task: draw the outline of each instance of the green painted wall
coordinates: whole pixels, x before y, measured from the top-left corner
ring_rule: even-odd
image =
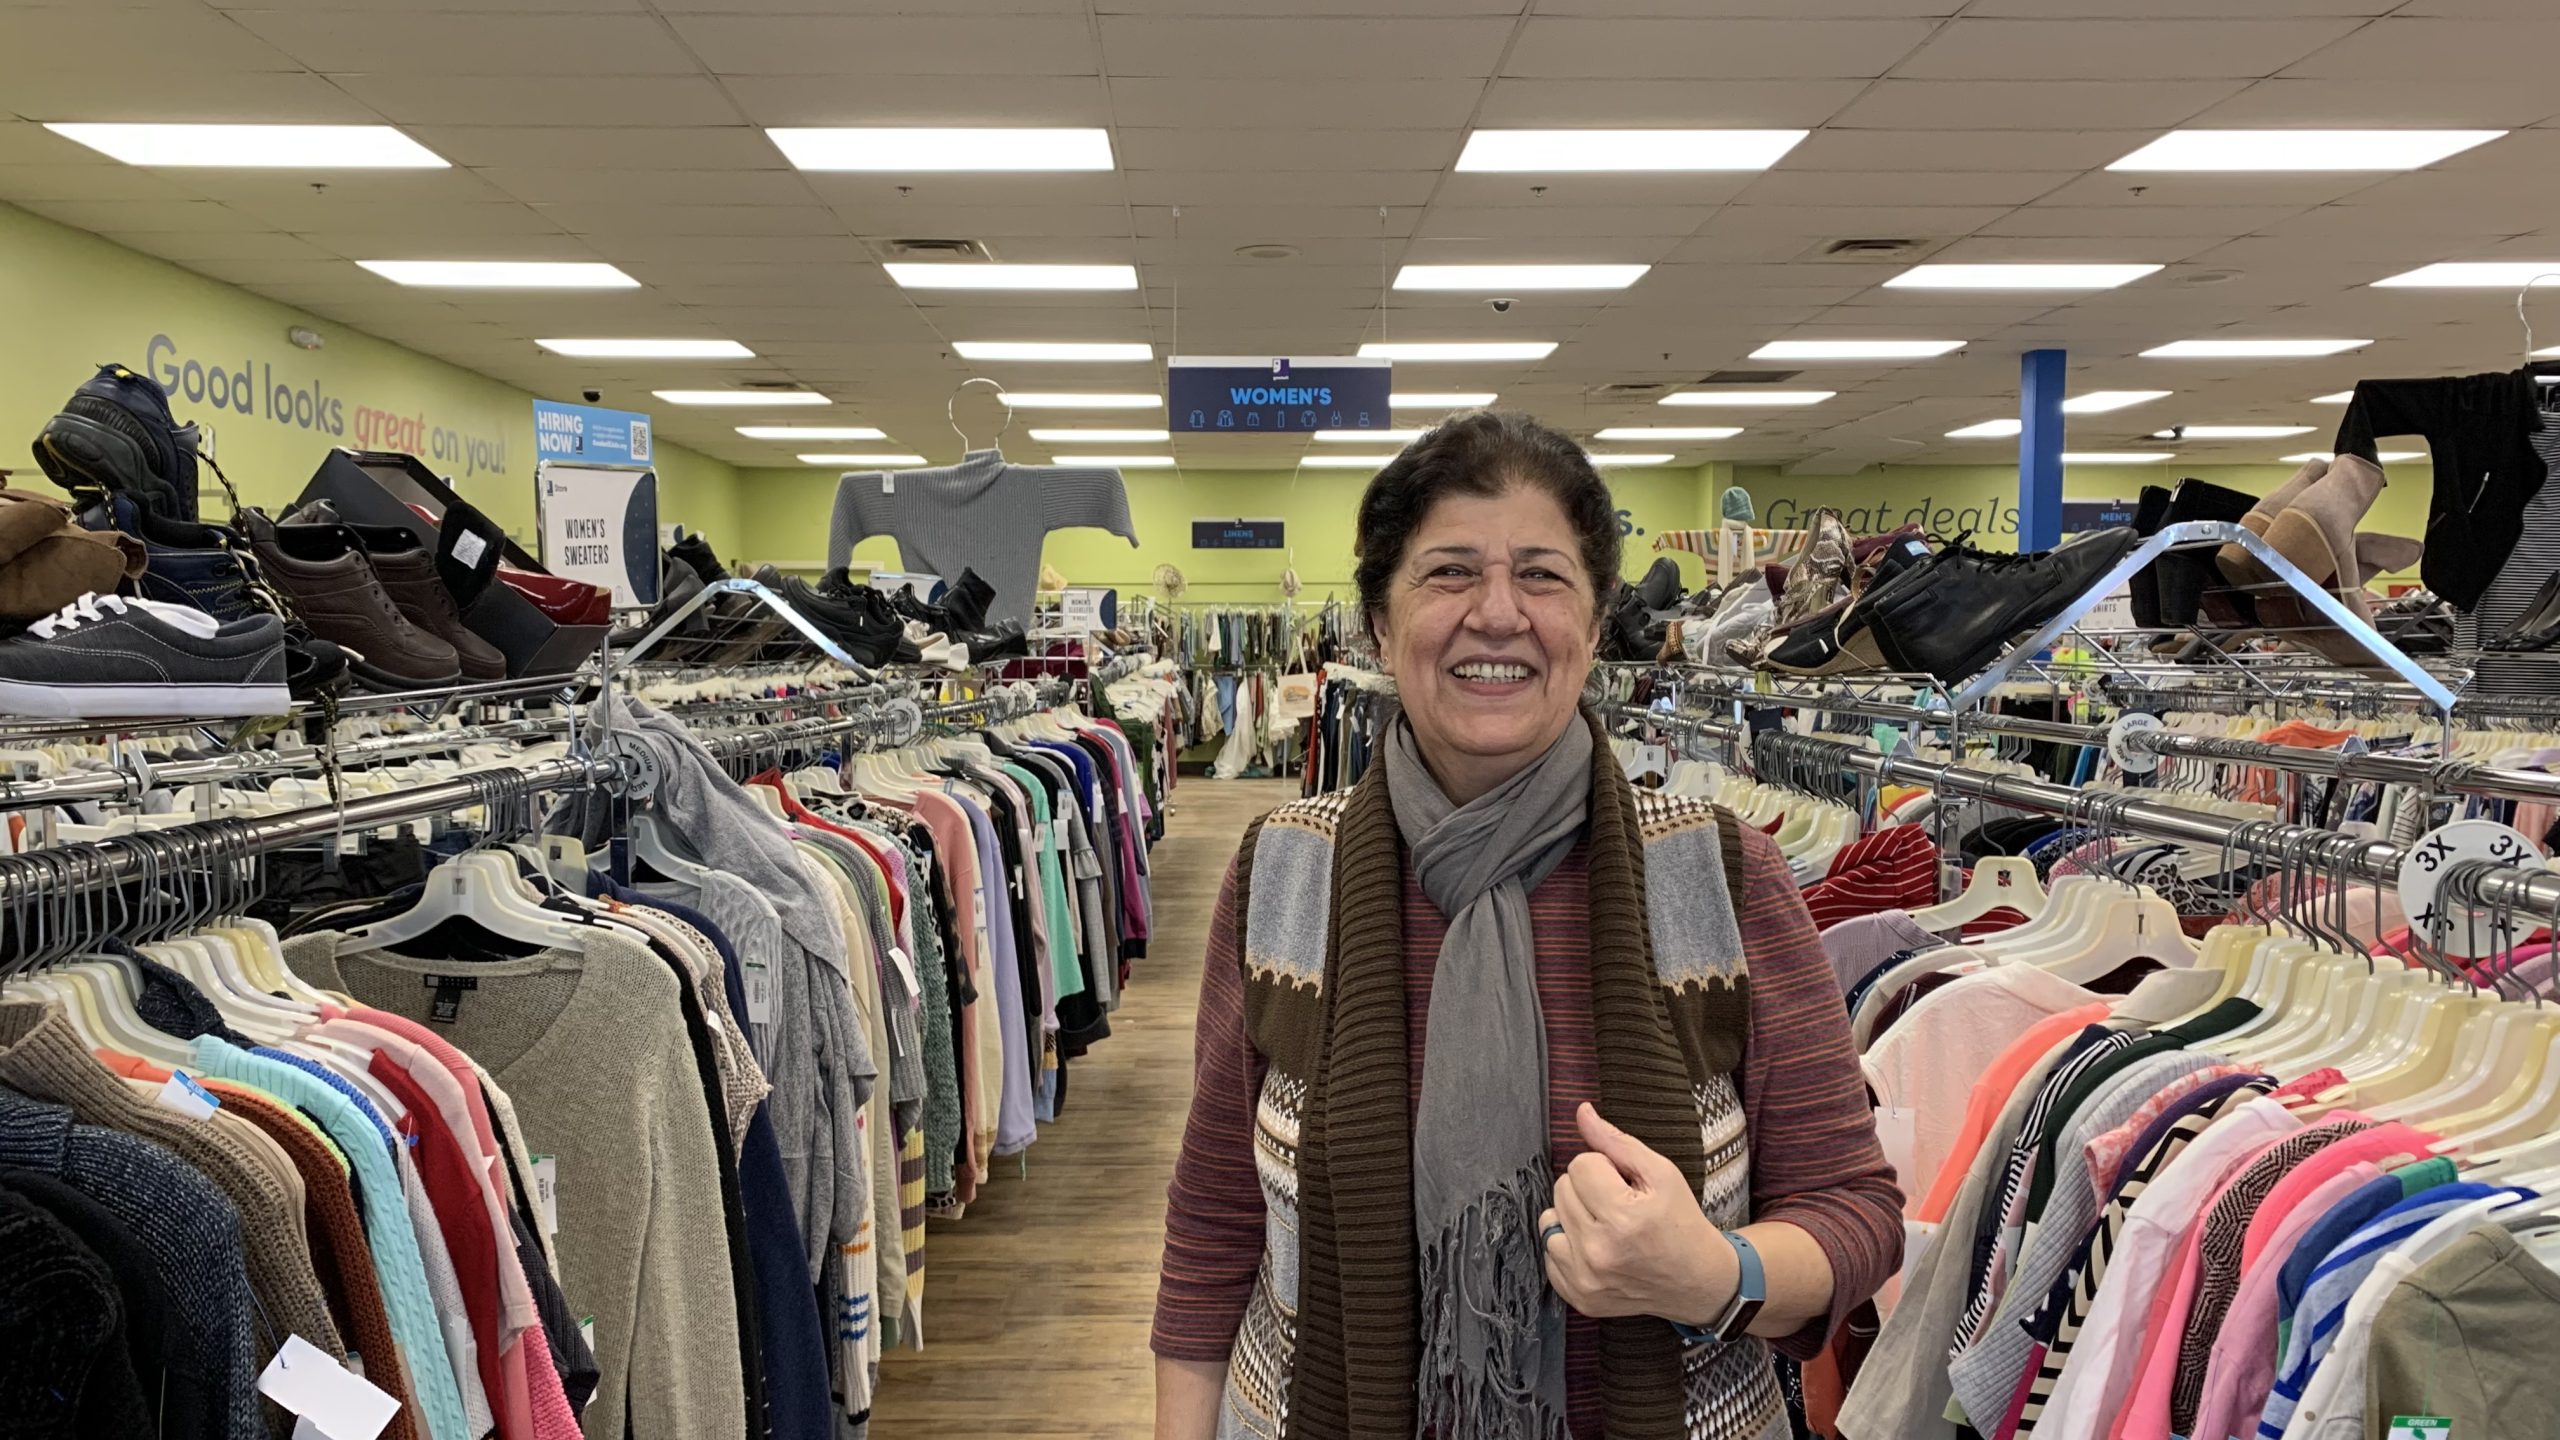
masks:
[[[402,449],[417,453],[529,545],[534,524],[532,417],[529,393],[0,204],[0,460],[16,484],[50,490],[27,449],[40,426],[100,362],[147,368],[172,388],[176,414],[211,431],[214,455],[248,503],[275,508],[295,498],[330,446]],[[662,518],[726,536],[738,530],[735,469],[674,445],[659,445]],[[286,330],[303,325],[325,336],[325,349],[305,352],[287,343]]]
[[[1072,581],[1151,591],[1156,566],[1170,562],[1183,571],[1193,600],[1276,601],[1280,570],[1294,563],[1310,599],[1350,594],[1350,550],[1356,505],[1367,475],[1351,471],[1261,472],[1201,470],[1183,474],[1129,471],[1127,485],[1141,543],[1135,550],[1098,530],[1066,531],[1050,536],[1043,558]],[[1657,558],[1652,537],[1661,530],[1710,526],[1724,486],[1739,483],[1752,493],[1764,525],[1793,526],[1818,507],[1838,507],[1856,533],[1878,533],[1912,522],[1949,538],[1969,528],[1985,548],[2012,549],[2016,543],[2016,475],[2009,466],[1894,466],[1837,477],[1787,476],[1778,467],[1717,464],[1690,469],[1627,470],[1608,477],[1628,524],[1626,571],[1633,578]],[[739,472],[740,506],[745,523],[735,547],[722,539],[722,554],[757,562],[816,564],[822,561],[836,475],[823,470],[750,469]],[[2080,499],[2134,498],[2145,484],[2172,484],[2186,474],[2261,496],[2284,481],[2292,466],[2082,467],[2065,473],[2065,495]],[[1273,517],[1286,519],[1293,551],[1197,551],[1188,545],[1192,518]],[[2432,476],[2423,464],[2403,465],[2362,528],[2412,536],[2422,534]],[[857,548],[855,557],[890,566],[899,561],[895,542],[877,537]],[[1686,584],[1695,587],[1707,572],[1703,560],[1675,551]]]
[[[1049,536],[1043,559],[1072,581],[1149,593],[1159,564],[1174,564],[1189,581],[1188,600],[1278,601],[1280,572],[1293,564],[1303,582],[1302,600],[1351,595],[1351,549],[1357,502],[1369,475],[1355,471],[1272,472],[1197,470],[1188,472],[1132,471],[1125,476],[1139,547],[1097,530],[1066,530]],[[748,469],[740,472],[741,507],[746,517],[741,550],[722,543],[722,553],[757,562],[822,562],[837,475],[823,470]],[[1659,529],[1697,527],[1713,501],[1705,470],[1667,469],[1619,472],[1611,481],[1629,529],[1626,555],[1628,575],[1640,575],[1655,557],[1651,537]],[[1195,550],[1189,545],[1193,518],[1284,518],[1289,550]],[[856,548],[856,558],[894,566],[899,556],[894,540],[875,537]]]

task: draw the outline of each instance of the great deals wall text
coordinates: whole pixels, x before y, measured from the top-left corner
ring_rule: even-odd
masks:
[[[451,426],[431,424],[423,411],[408,414],[347,400],[333,393],[317,375],[298,385],[290,374],[278,379],[273,362],[244,359],[235,367],[186,357],[169,334],[153,334],[146,348],[146,371],[168,391],[173,401],[216,409],[310,431],[366,449],[402,452],[458,469],[462,478],[508,473],[507,436],[470,434]],[[180,420],[191,418],[181,409]]]

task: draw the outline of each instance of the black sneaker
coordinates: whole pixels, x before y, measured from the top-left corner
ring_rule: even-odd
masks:
[[[283,715],[291,709],[283,623],[269,614],[224,623],[196,609],[136,598],[90,594],[0,642],[0,714],[53,719]]]
[[[802,617],[843,648],[858,664],[871,669],[890,663],[904,642],[903,627],[893,616],[878,616],[856,599],[840,600],[826,596],[797,576],[785,576],[769,565],[760,567],[754,578],[778,595]]]
[[[1948,684],[1966,680],[1991,663],[2011,640],[2044,624],[2087,591],[2140,541],[2131,526],[2085,533],[2050,551],[2021,556],[1981,551],[1959,541],[1943,550],[1927,564],[1907,570],[1875,595],[1869,622],[1882,657],[1895,671],[1929,674]]]
[[[1657,612],[1673,608],[1682,594],[1677,564],[1668,555],[1657,559],[1642,578],[1632,587],[1648,611]]]
[[[288,684],[294,701],[309,702],[344,689],[349,679],[348,658],[337,646],[312,634],[277,594],[260,583],[254,558],[233,530],[218,525],[164,518],[138,496],[117,494],[78,518],[89,529],[115,529],[142,542],[149,560],[144,574],[126,586],[141,598],[197,610],[224,624],[270,614],[283,622],[286,636]]]
[[[972,569],[964,568],[959,578],[949,584],[937,604],[949,622],[948,626],[938,625],[934,627],[956,638],[959,631],[989,631],[988,607],[994,599],[994,588]]]
[[[973,664],[1002,659],[1027,657],[1027,638],[1021,622],[1008,619],[989,630],[958,633],[949,636],[950,641],[964,647],[967,663]]]
[[[680,537],[666,552],[697,574],[703,584],[707,585],[730,578],[730,574],[720,562],[706,540],[699,533],[690,533]]]

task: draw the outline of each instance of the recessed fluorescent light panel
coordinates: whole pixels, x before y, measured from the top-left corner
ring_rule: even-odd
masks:
[[[1162,443],[1169,440],[1169,431],[1162,429],[1112,429],[1040,428],[1029,429],[1029,437],[1036,442],[1059,444],[1133,444]]]
[[[926,463],[925,457],[915,454],[893,453],[805,453],[796,457],[803,463],[816,465],[871,466],[887,467],[906,466],[919,466]]]
[[[1493,405],[1499,397],[1495,392],[1392,392],[1389,399],[1390,407],[1396,409],[1450,409],[1481,408]]]
[[[2502,136],[2505,130],[2198,130],[2175,130],[2108,165],[2109,171],[2402,171],[2420,168]]]
[[[883,268],[900,287],[923,290],[1124,291],[1138,288],[1135,266],[1111,264],[907,263],[885,263]]]
[[[2066,452],[2060,457],[2065,464],[2090,465],[2137,465],[2161,463],[2177,458],[2173,452]]]
[[[1304,456],[1299,462],[1301,466],[1309,468],[1377,469],[1397,459],[1397,455],[1353,455],[1329,453],[1316,453]]]
[[[2146,358],[2300,358],[2333,355],[2372,344],[2371,339],[2193,339],[2168,343],[2140,353]]]
[[[836,127],[768,129],[766,133],[796,168],[807,171],[932,172],[1109,171],[1114,165],[1107,131],[1096,128],[980,128]]]
[[[1615,290],[1627,288],[1651,268],[1644,264],[1421,265],[1409,264],[1401,268],[1392,286],[1397,290],[1499,293],[1544,290]]]
[[[395,260],[357,260],[359,267],[400,285],[418,287],[515,289],[607,289],[638,288],[639,282],[612,265],[600,262]]]
[[[1342,443],[1357,444],[1370,443],[1407,442],[1419,438],[1429,431],[1425,428],[1374,430],[1316,430],[1311,437],[1318,443]]]
[[[1567,129],[1563,130],[1478,130],[1471,133],[1456,166],[1459,171],[1564,172],[1650,171],[1665,172],[1765,170],[1806,137],[1805,130],[1645,129],[1627,130]]]
[[[2163,269],[2156,263],[2113,264],[2023,263],[2019,264],[1923,264],[1885,281],[1886,288],[2013,291],[2114,289]]]
[[[2091,414],[2106,413],[2147,403],[2166,397],[2175,392],[2164,390],[2143,390],[2139,391],[2095,391],[2066,399],[2061,408],[2066,414]]]
[[[1913,360],[1937,357],[1961,349],[1966,342],[1954,340],[1790,340],[1769,342],[1753,352],[1750,358],[1760,360]]]
[[[956,341],[952,347],[962,358],[987,361],[1054,362],[1147,362],[1154,358],[1152,345],[1139,342],[1040,342]]]
[[[2427,451],[2377,451],[2377,460],[2381,463],[2408,462],[2426,458]],[[2336,458],[2331,452],[2301,452],[2280,457],[2280,463],[2297,464],[2315,460],[2326,462]]]
[[[1670,453],[1611,453],[1589,452],[1587,458],[1597,467],[1630,467],[1663,465],[1671,463],[1676,457]]]
[[[1361,344],[1358,357],[1413,362],[1458,362],[1523,361],[1543,359],[1557,348],[1557,341],[1519,341],[1515,342],[1372,342]]]
[[[2484,288],[2518,290],[2531,286],[2560,285],[2560,260],[2541,262],[2439,262],[2374,281],[2374,288]]]
[[[1052,463],[1063,465],[1081,465],[1127,469],[1155,469],[1174,468],[1177,462],[1174,457],[1163,455],[1057,454],[1052,456]]]
[[[736,427],[736,433],[751,439],[800,442],[825,440],[840,441],[873,441],[885,439],[885,432],[879,428],[864,426],[802,426],[749,425]]]
[[[2282,438],[2311,432],[2316,427],[2305,425],[2192,425],[2155,432],[2150,439],[2223,440]]]
[[[1837,392],[1817,390],[1793,391],[1771,390],[1735,390],[1678,392],[1664,396],[1656,403],[1667,406],[1748,408],[1753,407],[1794,407],[1815,405],[1833,398]]]
[[[1141,409],[1160,407],[1163,402],[1161,395],[1148,393],[1118,392],[1022,392],[1004,391],[1000,396],[1010,409]]]
[[[542,349],[572,358],[637,358],[740,359],[755,358],[752,351],[735,341],[706,339],[537,339],[535,343]]]
[[[1658,442],[1681,441],[1707,441],[1728,439],[1743,433],[1741,427],[1695,426],[1617,426],[1599,429],[1594,438],[1601,440],[1651,441]]]
[[[659,390],[651,392],[658,398],[674,405],[747,407],[762,406],[823,406],[831,403],[828,397],[812,391],[700,390]]]
[[[1946,432],[1946,438],[1961,439],[1994,439],[2015,437],[2022,433],[2022,422],[2016,419],[2003,418],[1982,422]]]
[[[45,128],[126,164],[155,167],[298,168],[447,168],[450,163],[389,126],[264,124],[50,123]]]
[[[2346,390],[2314,397],[2310,403],[2343,405],[2351,403],[2354,397],[2354,390]]]

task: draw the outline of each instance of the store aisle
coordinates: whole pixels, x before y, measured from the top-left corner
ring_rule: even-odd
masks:
[[[1145,1434],[1152,1420],[1153,1361],[1146,1346],[1161,1248],[1165,1192],[1191,1094],[1191,1041],[1200,961],[1219,882],[1248,821],[1297,795],[1296,781],[1184,781],[1153,865],[1156,935],[1113,1022],[1113,1036],[1072,1068],[1066,1119],[1041,1129],[1027,1178],[1004,1162],[963,1221],[931,1229],[925,1313],[926,1350],[885,1356],[871,1432],[885,1440],[978,1440],[991,1435],[1126,1437]]]

